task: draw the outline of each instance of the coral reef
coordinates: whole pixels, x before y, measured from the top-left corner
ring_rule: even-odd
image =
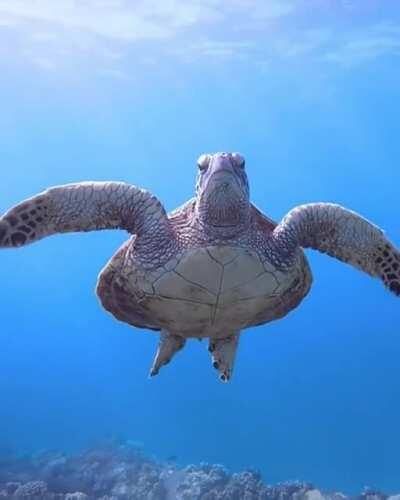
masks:
[[[0,499],[49,500],[225,500],[348,500],[345,495],[338,493],[323,493],[311,484],[298,482],[290,482],[272,486],[267,485],[263,482],[259,473],[252,471],[231,474],[221,465],[200,464],[180,468],[170,463],[160,463],[146,457],[141,450],[128,442],[121,444],[111,444],[91,449],[77,455],[70,455],[48,452],[30,456],[0,459]],[[367,490],[352,500],[400,500],[400,496],[389,497],[377,491]]]

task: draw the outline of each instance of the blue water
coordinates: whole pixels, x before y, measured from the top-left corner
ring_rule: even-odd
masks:
[[[121,40],[61,23],[56,18],[20,21],[21,14],[0,6],[0,40],[6,49],[0,53],[1,80],[0,147],[1,157],[0,212],[51,185],[82,180],[123,180],[152,190],[171,210],[194,194],[195,160],[201,152],[239,151],[246,156],[253,202],[277,221],[292,207],[308,201],[333,201],[357,211],[381,226],[395,243],[400,246],[399,216],[400,150],[398,117],[400,112],[399,9],[390,2],[365,2],[364,7],[320,2],[314,14],[296,11],[264,21],[272,30],[249,29],[238,6],[233,12],[220,0],[220,12],[237,17],[236,31],[224,18],[198,20],[183,34],[164,39]],[[153,380],[146,378],[157,345],[157,335],[121,324],[102,310],[94,293],[97,273],[127,236],[122,231],[55,236],[23,249],[0,253],[0,444],[23,452],[51,447],[73,451],[105,437],[120,436],[142,442],[146,450],[161,458],[176,455],[181,463],[206,461],[223,463],[234,470],[249,466],[260,469],[267,483],[302,478],[325,488],[356,492],[366,485],[390,492],[400,491],[399,451],[400,447],[400,302],[377,281],[327,256],[307,251],[315,279],[312,291],[299,308],[283,320],[248,331],[242,336],[233,381],[222,385],[211,366],[205,343],[193,341]],[[233,55],[219,53],[196,57],[187,44],[209,37],[240,39],[245,36],[258,46],[243,56],[239,45],[233,47]],[[111,61],[90,45],[86,52],[75,42],[84,30],[88,39],[105,51],[127,49],[123,58]],[[32,38],[40,29],[59,36],[40,43],[51,65],[28,58],[38,48]],[[312,31],[332,30],[330,41],[304,49]],[[269,52],[270,45],[298,40],[297,53]],[[71,52],[56,52],[57,45],[68,46]],[[121,74],[111,72],[106,64],[117,66]],[[265,65],[257,60],[265,53]],[[187,48],[186,58],[178,55]]]

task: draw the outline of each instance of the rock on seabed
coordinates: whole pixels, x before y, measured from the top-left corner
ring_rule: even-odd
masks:
[[[359,495],[351,498],[339,493],[329,493],[320,491],[311,484],[294,481],[271,486],[264,483],[259,472],[252,471],[230,474],[223,466],[206,464],[192,465],[182,468],[166,463],[157,462],[145,456],[141,450],[128,442],[121,444],[110,444],[88,450],[76,455],[48,452],[32,456],[0,458],[0,499],[51,500],[218,500],[400,500],[400,495],[390,497],[380,492],[366,489]]]

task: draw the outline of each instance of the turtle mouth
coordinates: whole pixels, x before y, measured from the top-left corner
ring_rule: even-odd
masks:
[[[209,195],[220,197],[226,196],[229,197],[244,197],[244,192],[243,188],[238,179],[232,172],[226,169],[221,169],[213,174],[210,178],[207,184],[206,188],[206,192],[209,192]]]
[[[226,228],[237,226],[243,222],[243,218],[248,204],[247,198],[242,188],[233,175],[229,172],[218,172],[211,177],[201,203],[201,211],[206,217],[207,222],[214,227]]]

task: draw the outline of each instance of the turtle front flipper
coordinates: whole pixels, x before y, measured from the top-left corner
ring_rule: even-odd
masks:
[[[172,334],[165,330],[161,330],[160,337],[158,348],[150,373],[151,378],[152,377],[158,374],[161,367],[169,363],[176,352],[177,352],[183,348],[186,342],[184,338],[177,335]]]
[[[291,210],[274,230],[270,252],[272,260],[279,267],[289,267],[297,257],[299,246],[305,248],[312,248],[350,264],[370,275],[381,279],[387,288],[395,294],[400,297],[400,251],[389,240],[381,229],[355,212],[335,204],[329,203],[314,203],[299,206]]]
[[[76,232],[109,229],[123,229],[140,236],[148,233],[159,242],[169,241],[171,233],[166,213],[158,199],[150,193],[137,187],[120,182],[82,182],[64,185],[51,188],[15,206],[0,218],[0,248],[19,247],[57,233]]]
[[[209,346],[209,350],[212,356],[213,367],[218,370],[220,380],[224,382],[228,382],[232,376],[233,369],[240,333],[236,333],[227,337],[215,339],[215,338],[210,339]]]

